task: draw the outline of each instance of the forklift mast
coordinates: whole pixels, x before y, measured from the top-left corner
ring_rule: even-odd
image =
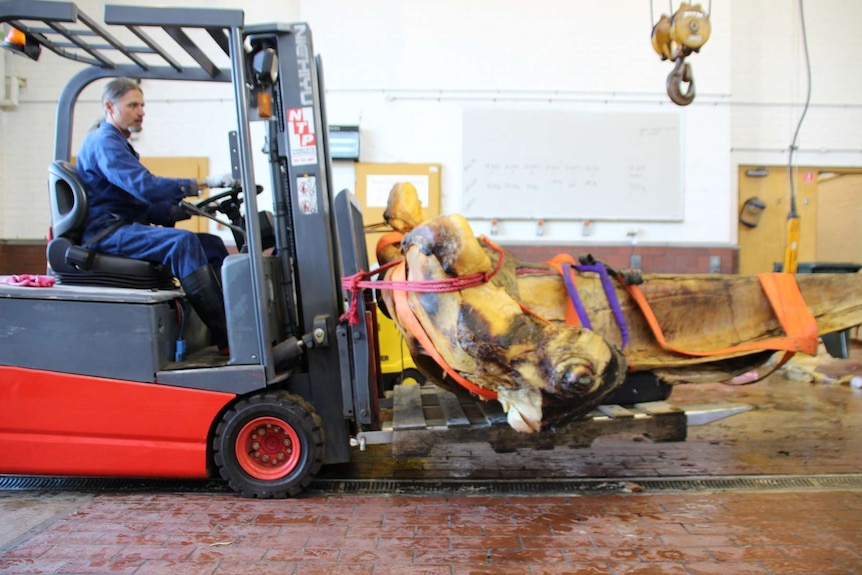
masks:
[[[200,389],[218,385],[224,391],[234,379],[238,389],[248,391],[278,385],[310,402],[323,421],[326,437],[325,464],[349,461],[349,436],[363,426],[373,426],[377,418],[374,343],[373,304],[369,297],[359,300],[361,322],[351,326],[339,320],[346,306],[340,277],[368,268],[361,213],[355,200],[347,190],[337,196],[333,193],[321,61],[314,53],[311,30],[306,23],[245,25],[242,10],[147,7],[105,5],[103,26],[82,12],[74,3],[39,0],[0,0],[0,21],[25,33],[31,59],[37,59],[42,48],[84,67],[68,81],[58,99],[54,160],[70,160],[75,104],[83,89],[95,81],[122,76],[150,80],[232,83],[236,115],[236,133],[231,135],[233,169],[244,190],[256,190],[249,122],[265,121],[272,194],[275,247],[272,253],[280,263],[275,285],[264,258],[256,194],[244,193],[245,249],[226,260],[222,277],[231,346],[231,363],[223,368],[199,371],[201,384],[191,379],[195,374],[165,374],[162,382]],[[289,367],[279,363],[278,346],[300,341],[303,353],[291,358]],[[170,50],[156,40],[155,32],[170,39]],[[203,383],[205,376],[219,384]]]

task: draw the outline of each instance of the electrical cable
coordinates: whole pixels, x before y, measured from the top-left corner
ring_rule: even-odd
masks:
[[[797,208],[796,193],[793,175],[793,154],[797,147],[798,136],[810,104],[811,94],[811,69],[803,5],[803,0],[798,0],[807,76],[807,91],[805,103],[789,148],[787,172],[788,176],[790,195],[790,205],[788,217],[788,234],[783,271],[790,273],[796,273],[799,235],[799,214]]]
[[[174,300],[178,316],[179,328],[176,342],[175,359],[176,362],[180,362],[184,360],[186,349],[186,342],[184,338],[184,332],[186,325],[186,317],[187,315],[181,300],[178,298]]]
[[[800,15],[804,50],[807,74],[807,91],[806,100],[794,134],[792,142],[789,149],[788,176],[791,170],[793,153],[797,149],[796,145],[801,126],[808,110],[810,104],[811,94],[811,75],[810,60],[807,42],[807,35],[803,10],[803,0],[799,0]],[[794,212],[796,208],[795,203],[795,194],[792,177],[790,180],[792,207]]]

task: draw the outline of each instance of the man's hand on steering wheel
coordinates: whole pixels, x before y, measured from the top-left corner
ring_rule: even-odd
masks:
[[[230,197],[232,201],[228,203],[237,207],[243,202],[240,197],[243,193],[243,189],[241,186],[241,182],[237,180],[236,185],[224,191],[201,200],[191,205],[198,209],[210,213],[217,211],[226,212],[222,207],[222,201]],[[260,194],[263,190],[263,186],[256,185],[256,194]]]
[[[223,174],[225,175],[212,176],[208,176],[205,181],[208,188],[234,188],[241,187],[241,182],[233,177],[231,174]]]
[[[243,190],[239,181],[237,181],[236,186],[222,192],[193,203],[183,201],[178,205],[191,215],[197,215],[210,218],[219,223],[225,224],[215,218],[215,212],[220,212],[229,218],[234,224],[238,223],[239,215],[239,207],[242,202],[242,198]],[[256,193],[259,194],[264,190],[262,186],[256,185]]]

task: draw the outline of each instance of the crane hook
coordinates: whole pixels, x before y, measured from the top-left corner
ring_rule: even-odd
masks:
[[[671,100],[678,105],[683,106],[689,105],[694,100],[695,94],[695,84],[690,64],[685,61],[685,56],[679,56],[673,69],[667,78],[667,91]],[[688,89],[683,91],[681,84],[688,83]]]

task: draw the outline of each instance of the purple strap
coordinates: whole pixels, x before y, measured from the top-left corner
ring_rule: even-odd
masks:
[[[592,328],[588,315],[577,290],[572,276],[573,266],[570,264],[562,266],[562,275],[564,280],[564,284],[574,308],[583,327],[591,330]]]
[[[622,339],[622,349],[625,349],[629,339],[629,333],[622,309],[617,297],[610,278],[604,265],[599,263],[594,264],[570,266],[581,272],[587,271],[597,273],[601,280],[604,291],[613,314],[616,320]],[[575,288],[574,281],[571,279],[570,274],[564,273],[564,281],[575,308],[582,323],[587,329],[591,329],[589,323],[584,321],[586,314],[581,301]],[[575,296],[571,296],[574,291]]]

